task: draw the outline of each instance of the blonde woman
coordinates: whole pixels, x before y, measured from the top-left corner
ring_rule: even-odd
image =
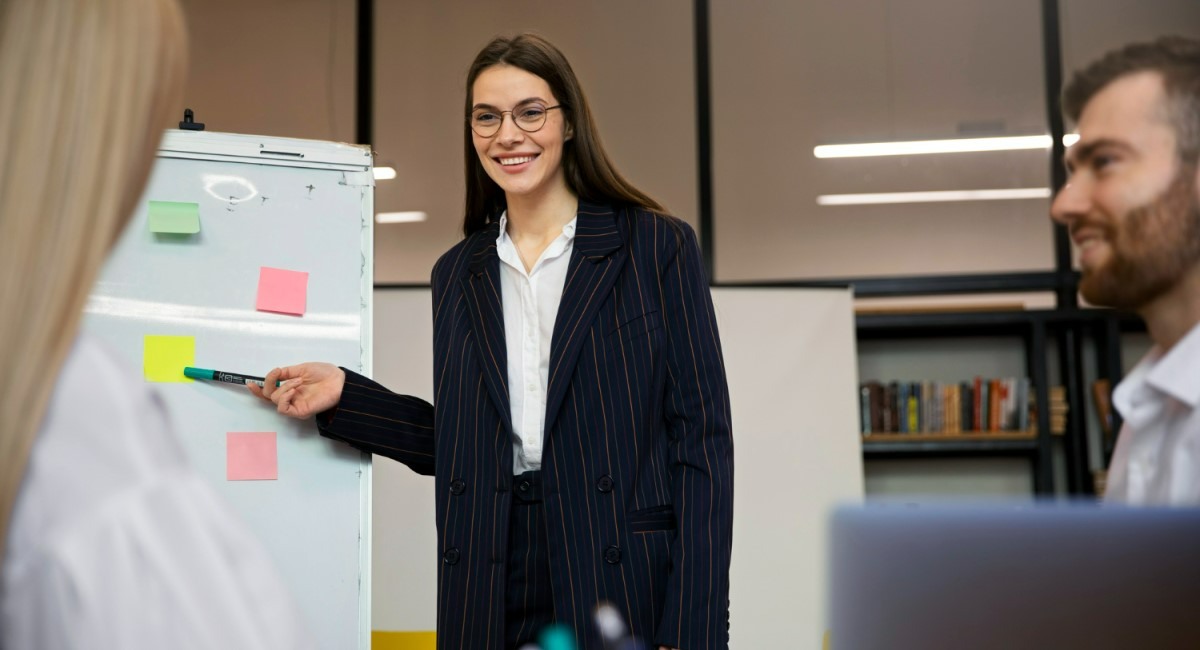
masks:
[[[76,336],[82,307],[102,262],[125,224],[146,181],[163,125],[180,104],[186,38],[180,10],[173,0],[0,0],[0,356],[6,368],[0,377],[0,542],[4,546],[0,595],[0,646],[7,650],[31,648],[295,648],[308,646],[287,596],[262,549],[186,463],[157,398],[138,377],[95,342]]]

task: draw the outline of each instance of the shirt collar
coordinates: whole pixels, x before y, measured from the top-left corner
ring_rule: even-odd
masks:
[[[506,210],[501,213],[499,221],[499,232],[496,240],[498,245],[511,245],[512,243],[507,231],[507,212]],[[578,215],[562,227],[562,237],[569,242],[574,239],[578,217]]]
[[[1200,323],[1165,354],[1160,346],[1155,345],[1120,382],[1113,393],[1113,405],[1127,422],[1135,426],[1154,417],[1161,407],[1162,397],[1167,396],[1191,408],[1200,405],[1200,350]]]
[[[1158,390],[1168,394],[1177,400],[1193,408],[1200,404],[1200,324],[1197,324],[1179,341],[1150,367],[1146,376],[1146,382]]]
[[[526,276],[530,276],[547,263],[560,257],[572,249],[575,234],[577,217],[563,226],[562,233],[550,243],[541,256],[535,263],[532,270],[526,270],[515,245],[507,233],[507,216],[505,211],[500,218],[495,250],[501,262],[517,270]]]

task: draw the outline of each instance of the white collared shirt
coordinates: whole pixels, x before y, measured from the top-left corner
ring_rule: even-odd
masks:
[[[1159,345],[1152,348],[1114,390],[1113,401],[1124,420],[1109,471],[1106,499],[1140,505],[1200,505],[1200,407],[1200,325],[1196,325],[1164,355]]]
[[[526,272],[515,245],[507,233],[507,214],[501,215],[497,251],[500,261],[501,288],[507,355],[507,366],[514,449],[513,475],[541,468],[552,334],[565,282],[575,234],[576,218],[565,225],[561,234],[547,247],[530,272]]]

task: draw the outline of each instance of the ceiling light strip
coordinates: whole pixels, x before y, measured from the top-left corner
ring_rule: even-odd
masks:
[[[945,202],[966,201],[1037,199],[1050,199],[1051,193],[1049,188],[1013,188],[1009,189],[991,189],[969,190],[904,192],[821,195],[816,200],[818,205],[829,206]]]
[[[403,212],[382,212],[376,214],[376,222],[381,224],[396,223],[413,223],[427,221],[427,213],[423,211],[405,211]]]
[[[1034,135],[1032,136],[1017,136],[936,140],[827,145],[815,146],[813,152],[816,158],[870,157],[904,155],[1041,149],[1049,149],[1052,142],[1050,135]],[[1063,137],[1064,145],[1069,147],[1078,140],[1078,134],[1068,134]]]

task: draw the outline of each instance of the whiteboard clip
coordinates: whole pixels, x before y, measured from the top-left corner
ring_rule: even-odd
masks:
[[[179,122],[179,129],[184,130],[188,130],[201,131],[205,130],[205,124],[194,122],[194,114],[193,110],[189,108],[185,108],[183,121]]]

